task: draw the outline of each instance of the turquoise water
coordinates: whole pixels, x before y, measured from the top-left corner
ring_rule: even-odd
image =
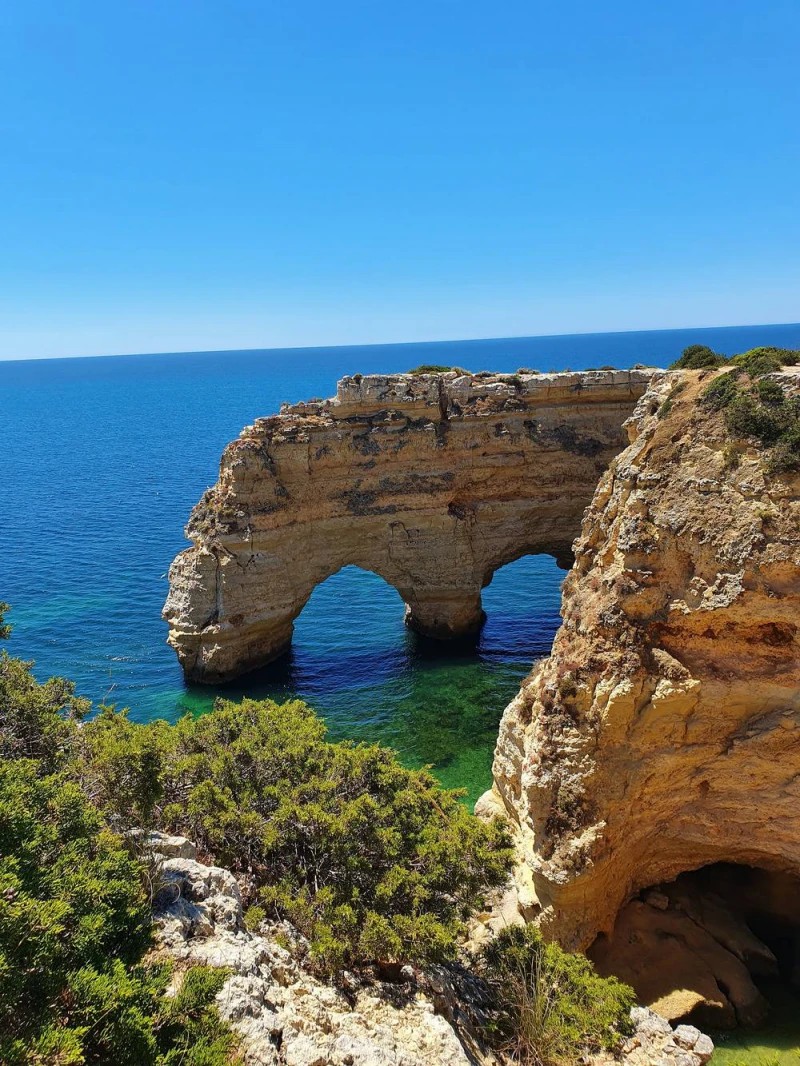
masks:
[[[80,694],[128,707],[137,721],[208,709],[215,691],[185,687],[160,617],[170,560],[186,544],[182,531],[192,505],[214,480],[221,448],[255,417],[275,412],[281,402],[330,395],[342,374],[401,371],[426,361],[506,371],[529,365],[544,370],[642,362],[665,365],[689,343],[705,342],[729,354],[762,343],[800,347],[800,325],[341,348],[202,353],[0,363],[0,408],[3,515],[0,524],[0,598],[13,604],[11,652],[36,661],[38,677],[60,674],[75,678]],[[405,629],[398,595],[373,575],[349,567],[317,589],[298,622],[292,656],[225,692],[305,698],[323,714],[334,736],[379,740],[395,747],[409,764],[431,764],[445,784],[465,786],[473,799],[487,784],[499,716],[533,660],[548,652],[558,621],[560,573],[548,557],[533,557],[499,571],[484,596],[488,619],[477,646],[430,646]]]

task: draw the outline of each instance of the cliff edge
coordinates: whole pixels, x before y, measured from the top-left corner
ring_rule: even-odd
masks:
[[[758,872],[762,905],[776,919],[796,922],[784,890],[800,873],[800,473],[771,469],[768,452],[730,434],[723,412],[702,398],[710,383],[729,371],[658,373],[627,424],[630,443],[601,478],[575,546],[575,564],[563,584],[562,623],[549,658],[537,665],[503,715],[494,763],[494,789],[479,802],[479,811],[503,809],[514,827],[522,859],[519,878],[522,909],[563,945],[587,949],[600,934],[610,937],[622,907],[641,891],[710,864],[732,864]],[[775,386],[760,387],[766,398],[779,386],[787,404],[796,404],[800,389],[798,367],[769,375]],[[669,896],[652,896],[650,911],[670,909]]]

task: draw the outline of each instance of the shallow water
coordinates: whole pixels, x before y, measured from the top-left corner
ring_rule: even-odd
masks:
[[[712,1034],[716,1049],[711,1061],[712,1066],[800,1066],[800,996],[783,982],[775,981],[761,986],[771,1006],[771,1013],[767,1024],[758,1030],[741,1030]]]

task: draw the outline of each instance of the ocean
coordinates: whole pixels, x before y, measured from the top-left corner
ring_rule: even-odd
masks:
[[[11,603],[9,653],[34,661],[39,679],[58,674],[74,679],[79,695],[128,709],[136,721],[208,712],[217,696],[301,697],[323,716],[333,738],[375,741],[394,747],[409,766],[429,765],[445,786],[465,788],[470,801],[489,785],[492,753],[500,715],[534,660],[548,653],[559,621],[559,589],[563,574],[548,556],[527,557],[500,570],[483,595],[488,619],[476,646],[431,649],[404,626],[401,599],[379,577],[349,567],[316,589],[297,623],[291,655],[222,689],[185,686],[160,616],[171,558],[187,544],[182,531],[193,504],[214,480],[222,447],[256,417],[276,412],[281,402],[333,395],[337,379],[347,373],[398,372],[426,362],[511,372],[524,365],[542,370],[669,363],[690,343],[704,343],[729,355],[763,343],[800,348],[800,324],[308,349],[211,352],[0,362],[0,411],[3,514],[0,524],[0,598]]]

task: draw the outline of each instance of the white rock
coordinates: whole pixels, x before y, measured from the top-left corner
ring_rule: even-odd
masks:
[[[690,1025],[683,1024],[677,1026],[674,1031],[674,1037],[675,1041],[681,1048],[693,1050],[699,1038],[703,1035],[700,1030],[695,1027]]]

